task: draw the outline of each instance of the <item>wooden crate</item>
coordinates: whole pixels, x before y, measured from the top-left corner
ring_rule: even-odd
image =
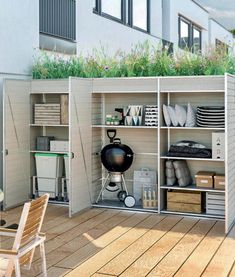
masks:
[[[65,124],[63,125],[69,124],[69,111],[68,113],[69,105],[69,99],[68,95],[62,95],[60,96],[61,108],[61,124]]]
[[[167,210],[172,211],[180,212],[184,212],[201,213],[202,211],[202,196],[201,192],[180,191],[175,190],[170,190],[172,191],[167,191]]]
[[[200,204],[181,203],[173,202],[167,202],[167,210],[171,211],[180,212],[187,212],[196,213],[200,213],[202,212],[202,208]]]
[[[35,104],[34,107],[34,123],[37,124],[49,124],[53,125],[53,124],[57,125],[61,124],[60,115],[61,115],[60,108],[60,104]]]

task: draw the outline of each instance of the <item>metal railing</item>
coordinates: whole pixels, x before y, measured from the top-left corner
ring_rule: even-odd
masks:
[[[53,36],[72,41],[76,41],[76,0],[39,0],[39,23],[40,33],[49,35]]]

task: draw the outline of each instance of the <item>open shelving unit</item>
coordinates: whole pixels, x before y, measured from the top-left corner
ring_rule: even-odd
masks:
[[[132,148],[134,152],[140,151],[141,146],[145,148],[155,143],[154,162],[147,156],[140,156],[136,155],[135,162],[126,174],[129,180],[129,187],[131,192],[133,182],[131,179],[134,170],[140,170],[141,166],[144,165],[152,170],[156,170],[158,178],[157,184],[158,192],[158,207],[151,212],[209,218],[215,218],[225,220],[226,229],[227,231],[233,220],[229,206],[234,209],[231,199],[235,199],[235,186],[228,180],[235,177],[229,177],[228,152],[228,148],[225,149],[226,155],[225,159],[200,158],[184,157],[169,157],[166,154],[171,144],[184,139],[197,141],[211,148],[212,146],[212,132],[220,131],[224,131],[227,139],[230,135],[228,116],[228,107],[230,104],[230,110],[235,110],[235,106],[228,101],[232,92],[235,94],[235,82],[233,76],[227,75],[226,76],[192,77],[171,77],[147,78],[95,79],[93,83],[92,104],[92,110],[96,111],[92,114],[92,137],[93,141],[92,148],[94,152],[99,152],[105,144],[109,143],[106,136],[106,129],[116,129],[123,142]],[[163,118],[162,104],[173,105],[177,104],[186,106],[190,102],[194,107],[206,105],[218,105],[225,106],[226,112],[226,117],[225,128],[181,127],[165,126]],[[225,201],[226,209],[225,216],[209,214],[203,211],[200,213],[178,212],[174,212],[167,210],[166,194],[168,190],[201,192],[203,195],[208,192],[210,193],[225,194]],[[167,159],[174,160],[186,160],[190,169],[192,177],[200,170],[214,171],[218,174],[225,174],[226,178],[226,189],[224,190],[201,188],[192,185],[185,187],[174,186],[170,187],[165,185],[165,180],[164,167]],[[114,107],[120,107],[139,104],[145,105],[150,104],[158,106],[158,127],[138,126],[108,126],[104,124],[105,115],[114,111]],[[101,185],[100,181],[104,179],[106,173],[100,162],[99,156],[94,155],[92,162],[94,171],[92,187],[98,191]],[[97,204],[93,203],[94,206],[118,208],[123,208],[122,204],[115,200],[107,200],[104,195],[104,200]],[[232,194],[227,193],[229,186]],[[136,133],[138,133],[139,142],[136,139]],[[235,156],[233,153],[231,159],[235,160]],[[146,99],[147,94],[152,96]],[[195,178],[192,182],[195,184]]]
[[[33,156],[36,152],[35,147],[35,136],[42,134],[53,135],[59,138],[69,140],[69,151],[61,154],[69,154],[69,172],[70,194],[69,205],[70,215],[92,206],[99,207],[122,208],[126,209],[117,199],[116,195],[105,192],[103,196],[103,202],[96,204],[95,200],[100,190],[107,173],[102,166],[99,154],[104,145],[109,143],[106,133],[108,129],[115,129],[123,144],[130,146],[135,154],[132,166],[125,174],[128,189],[132,192],[134,171],[144,167],[157,172],[158,207],[150,210],[137,206],[132,210],[149,211],[159,213],[223,219],[225,223],[225,229],[227,233],[235,221],[235,94],[235,76],[227,74],[223,76],[152,77],[134,78],[107,78],[93,79],[71,78],[63,80],[6,80],[4,86],[4,162],[3,172],[5,200],[4,207],[9,208],[24,202],[31,197],[31,178],[34,173],[35,168]],[[194,108],[200,105],[225,105],[225,128],[179,127],[167,127],[164,123],[162,111],[162,104],[175,104],[186,105],[189,101]],[[225,216],[216,216],[204,213],[199,214],[193,213],[172,212],[167,210],[166,195],[167,189],[179,191],[183,190],[196,192],[225,194]],[[193,185],[183,188],[166,186],[164,168],[167,159],[186,160],[192,176],[201,170],[215,171],[217,173],[225,174],[226,191],[198,188]],[[181,140],[195,140],[211,148],[211,136],[213,131],[225,131],[225,156],[224,160],[175,157],[167,157],[167,152],[171,144]],[[113,113],[116,107],[123,107],[130,105],[158,105],[158,126],[110,126],[105,124],[106,114]],[[59,99],[60,95],[67,93],[69,97],[69,125],[34,124],[32,120],[32,103],[42,99]]]

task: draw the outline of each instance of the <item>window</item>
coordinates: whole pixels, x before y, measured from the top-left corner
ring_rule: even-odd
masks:
[[[122,1],[120,0],[102,0],[102,6],[101,4],[102,9],[102,13],[106,14],[121,20],[122,18]]]
[[[150,32],[150,0],[93,0],[93,11],[98,14],[105,17],[119,22],[139,30],[146,32]]]
[[[109,18],[112,19],[125,23],[124,20],[125,16],[125,1],[127,0],[93,0],[93,11],[99,14]]]
[[[201,32],[198,28],[194,27],[193,28],[193,52],[195,53],[201,50]]]
[[[133,23],[132,21],[133,26],[141,29],[147,31],[148,29],[148,1],[146,0],[132,0],[133,4],[132,3],[133,15]]]
[[[129,0],[129,25],[134,28],[148,32],[150,31],[149,16],[150,12],[149,8],[150,10],[149,0]]]
[[[190,27],[189,23],[188,23],[181,19],[180,22],[180,43],[179,41],[180,46],[182,49],[189,48],[190,43],[189,42],[189,31]]]
[[[193,23],[190,21],[181,16],[179,16],[179,47],[183,49],[186,49],[194,53],[195,53],[201,50],[201,29]]]

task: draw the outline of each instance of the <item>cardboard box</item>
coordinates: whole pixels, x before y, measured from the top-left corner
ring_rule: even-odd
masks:
[[[221,190],[225,190],[225,175],[215,175],[214,178],[214,188],[217,189]]]
[[[202,213],[202,194],[201,192],[183,191],[174,190],[171,190],[167,191],[167,210],[171,211],[180,212]]]
[[[223,132],[213,132],[212,135],[212,158],[215,159],[224,159],[225,157],[225,133]]]
[[[213,188],[214,178],[213,178],[215,174],[215,172],[205,171],[200,171],[195,175],[196,185],[197,187],[204,188]]]
[[[69,150],[69,141],[67,140],[53,140],[55,141],[50,141],[50,151],[57,152],[68,152]]]

